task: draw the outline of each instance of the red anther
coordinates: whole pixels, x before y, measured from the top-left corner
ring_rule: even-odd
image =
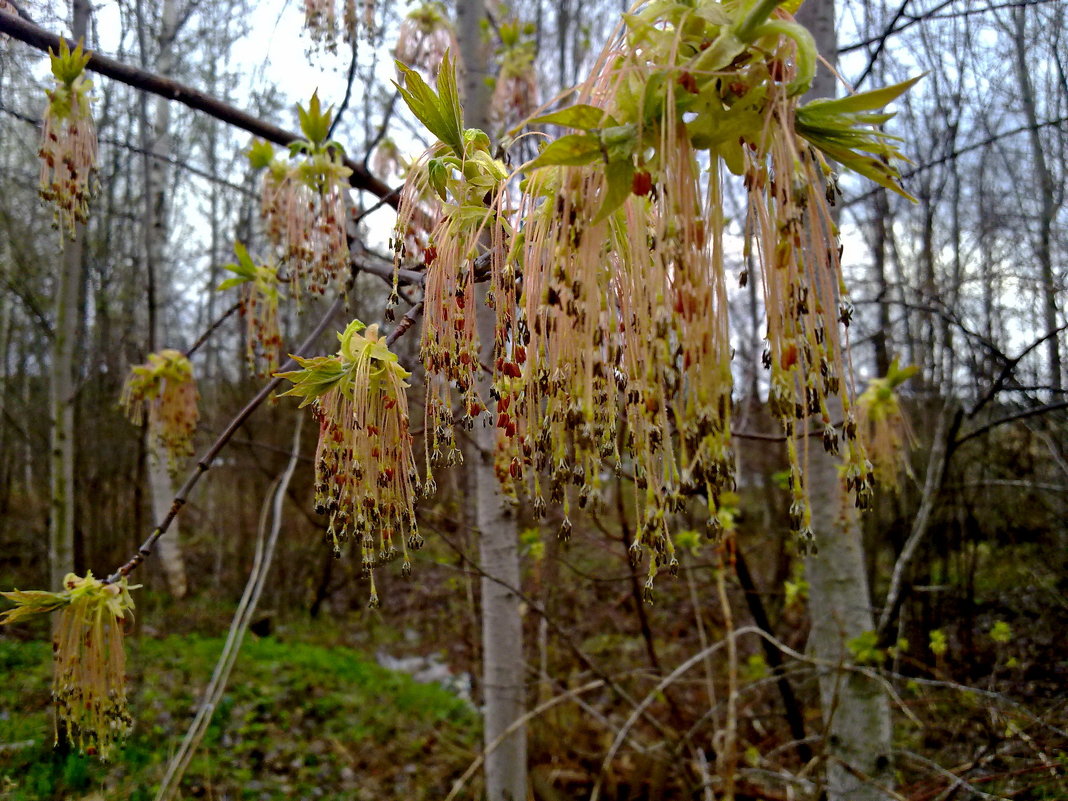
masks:
[[[632,181],[632,193],[638,196],[645,196],[652,190],[652,179],[650,173],[646,171],[635,172]]]

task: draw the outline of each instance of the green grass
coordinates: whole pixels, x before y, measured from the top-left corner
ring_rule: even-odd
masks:
[[[246,641],[221,704],[182,784],[183,797],[265,799],[302,798],[343,799],[381,798],[440,799],[477,752],[480,725],[474,709],[436,686],[415,684],[409,677],[389,672],[351,649],[250,638]],[[0,641],[0,794],[2,801],[97,798],[139,800],[152,798],[169,754],[177,747],[222,647],[222,639],[190,636],[132,642],[129,655],[131,712],[136,722],[131,737],[109,764],[54,749],[49,695],[51,662],[48,643]]]

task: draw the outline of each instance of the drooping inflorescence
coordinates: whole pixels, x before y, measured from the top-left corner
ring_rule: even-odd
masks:
[[[61,38],[58,55],[49,50],[52,72],[56,83],[54,88],[47,91],[48,101],[44,115],[42,140],[39,152],[41,163],[39,190],[42,197],[55,206],[55,224],[73,239],[76,224],[88,220],[88,206],[96,164],[97,139],[90,109],[92,82],[86,78],[84,69],[91,56],[83,51],[80,42],[72,52]]]
[[[447,53],[458,53],[458,45],[455,32],[447,12],[442,3],[433,0],[424,3],[409,12],[401,23],[397,41],[394,50],[394,55],[397,60],[434,78],[443,64]]]
[[[423,547],[414,512],[417,480],[405,391],[409,375],[378,333],[377,324],[367,328],[356,319],[339,335],[340,347],[336,355],[304,359],[294,357],[302,369],[279,374],[295,384],[286,394],[303,398],[301,406],[312,405],[321,430],[316,455],[316,510],[328,517],[328,536],[337,556],[343,542],[352,537],[362,551],[363,567],[371,582],[371,606],[378,606],[373,569],[401,557],[405,575],[411,572],[408,550]]]
[[[235,275],[221,283],[217,289],[222,290],[237,286],[242,286],[240,312],[247,322],[246,341],[246,359],[250,370],[259,377],[271,375],[277,369],[282,341],[278,317],[278,308],[280,296],[278,275],[275,267],[254,264],[242,242],[235,242],[234,248],[238,261],[223,266]]]
[[[484,131],[464,129],[453,65],[447,53],[437,79],[436,94],[416,72],[398,63],[406,85],[399,88],[404,99],[441,142],[411,167],[402,196],[393,240],[398,262],[411,254],[411,232],[418,220],[437,220],[418,247],[427,270],[424,299],[421,357],[427,372],[426,415],[427,487],[433,489],[433,465],[455,463],[461,459],[453,429],[453,404],[455,395],[469,421],[479,416],[489,400],[480,396],[477,388],[481,346],[476,323],[476,287],[481,277],[489,277],[487,301],[499,309],[494,334],[494,357],[504,372],[518,377],[520,370],[514,360],[510,332],[513,319],[507,312],[515,307],[516,274],[506,266],[505,251],[512,232],[503,212],[507,167],[490,154],[490,142]],[[479,259],[480,247],[486,250],[489,258]]]
[[[349,252],[346,225],[348,218],[347,180],[352,171],[343,164],[341,145],[328,139],[332,118],[332,109],[323,110],[316,92],[312,97],[307,110],[297,105],[301,128],[307,139],[290,145],[290,161],[275,158],[271,144],[258,140],[253,142],[248,154],[252,168],[265,168],[261,196],[261,210],[269,240],[280,249],[282,262],[287,270],[291,296],[299,299],[304,292],[320,295],[333,288],[348,274]]]
[[[468,365],[479,346],[466,332],[470,281],[480,265],[489,273],[496,324],[492,373],[500,440],[497,472],[507,489],[526,482],[539,511],[550,501],[564,505],[563,538],[570,535],[569,507],[595,504],[605,468],[633,474],[639,527],[631,556],[637,563],[650,551],[649,581],[659,568],[677,566],[668,521],[690,495],[707,498],[709,536],[720,536],[730,515],[719,502],[734,486],[730,428],[732,384],[726,280],[729,224],[723,202],[728,180],[741,182],[748,196],[744,254],[762,279],[768,319],[765,365],[770,371],[770,404],[787,434],[793,496],[792,518],[802,548],[812,541],[804,474],[809,428],[822,432],[824,448],[843,457],[846,482],[861,507],[870,501],[872,469],[855,417],[845,329],[851,312],[841,272],[837,227],[830,213],[836,186],[823,153],[898,192],[893,139],[871,127],[890,118],[879,110],[913,82],[835,101],[798,102],[814,75],[816,56],[812,37],[772,0],[749,4],[707,0],[693,4],[651,2],[626,17],[625,32],[603,52],[590,78],[577,88],[577,104],[531,121],[571,128],[523,168],[522,197],[514,210],[505,200],[509,180],[476,163],[470,146],[482,133],[461,129],[462,116],[440,74],[436,96],[415,73],[403,70],[408,106],[441,142],[410,174],[396,238],[410,235],[412,209],[425,207],[428,190],[438,195],[428,249],[423,355],[429,382],[460,388],[468,418],[477,417],[487,399],[470,398]],[[446,392],[434,389],[428,415],[429,443],[453,412]]]
[[[168,452],[172,469],[176,467],[178,462],[192,454],[193,446],[192,441],[199,417],[198,395],[191,362],[183,353],[172,348],[149,354],[147,363],[132,366],[122,391],[120,402],[133,423],[140,425],[147,421],[150,435]]]
[[[907,459],[915,440],[899,400],[897,392],[898,387],[918,371],[916,366],[900,367],[898,360],[894,358],[885,377],[872,379],[865,390],[857,399],[858,421],[869,444],[869,451],[876,479],[880,484],[896,490],[901,474],[911,475]]]
[[[355,45],[359,31],[363,29],[370,35],[374,30],[374,17],[375,5],[373,0],[343,0],[340,15],[337,0],[304,0],[305,27],[315,44],[331,53],[336,53],[339,30],[344,40],[350,44]]]
[[[123,627],[134,606],[125,577],[116,583],[105,583],[97,579],[89,571],[83,579],[72,573],[65,577],[63,590],[57,593],[41,591],[14,591],[0,594],[17,605],[0,614],[0,625],[59,610],[61,614],[54,633],[54,662],[53,696],[57,717],[56,734],[58,739],[61,734],[82,752],[107,758],[115,744],[125,736],[131,724],[126,702]]]

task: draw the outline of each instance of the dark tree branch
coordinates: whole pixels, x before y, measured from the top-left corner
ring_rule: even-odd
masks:
[[[302,137],[223,102],[206,93],[165,77],[126,64],[92,51],[87,66],[89,70],[158,96],[178,102],[275,144],[286,146]],[[11,13],[0,11],[0,31],[41,51],[58,51],[60,38],[32,23]],[[350,183],[353,188],[370,192],[381,199],[390,198],[390,205],[397,205],[397,197],[391,188],[370,173],[363,165],[346,156],[343,163],[351,170]],[[72,50],[76,42],[66,40]]]
[[[985,394],[978,400],[972,409],[968,412],[967,417],[972,418],[1003,389],[1006,383],[1017,366],[1026,356],[1044,343],[1057,336],[1068,328],[1068,324],[1059,327],[1047,333],[1033,342],[1021,351],[1016,357],[1006,360],[1001,372]]]
[[[894,23],[901,19],[907,20],[897,27],[892,24],[880,34],[839,47],[837,52],[841,55],[865,48],[878,43],[884,44],[889,37],[898,34],[919,23],[934,19],[946,19],[981,14],[1009,8],[1023,8],[1050,3],[1059,3],[1063,0],[1014,0],[1010,2],[992,3],[982,6],[974,5],[962,11],[943,14],[938,13],[958,0],[945,0],[941,4],[921,14],[906,14],[899,11],[895,17]]]
[[[241,302],[235,303],[215,320],[184,353],[187,358],[193,355],[211,336],[228,318],[241,308]]]
[[[904,13],[906,8],[911,0],[902,0],[902,3],[882,34],[871,42],[875,47],[869,58],[867,65],[855,82],[854,89],[858,89],[862,85],[864,81],[871,73],[879,57],[885,48],[888,39],[892,34],[896,32],[895,26]]]
[[[386,337],[386,346],[391,346],[413,326],[416,320],[421,316],[423,309],[423,303],[420,302],[415,305],[404,315],[391,333]]]
[[[761,638],[766,660],[774,676],[784,707],[791,734],[797,744],[797,752],[802,762],[806,764],[811,761],[813,754],[812,750],[806,739],[803,711],[784,670],[782,653],[770,641]],[[748,608],[756,626],[773,638],[777,637],[754,579],[749,569],[742,550],[736,544],[734,561],[736,573]]]
[[[954,442],[953,446],[954,450],[967,441],[980,436],[999,426],[1020,420],[1068,408],[1068,400],[1023,410],[992,421],[968,433]]]
[[[327,139],[333,139],[334,132],[339,124],[343,114],[347,109],[351,99],[352,91],[357,65],[358,48],[355,39],[351,44],[351,49],[352,53],[350,63],[348,70],[346,90],[342,101],[335,113],[328,132]],[[364,161],[364,166],[366,166],[366,157]]]

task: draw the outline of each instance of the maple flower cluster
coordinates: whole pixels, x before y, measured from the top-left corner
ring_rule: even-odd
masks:
[[[410,574],[409,550],[423,547],[414,512],[417,480],[405,391],[409,375],[378,333],[378,325],[366,327],[356,319],[339,335],[340,347],[336,355],[304,359],[294,357],[302,369],[280,374],[295,385],[284,394],[302,397],[301,407],[311,404],[321,428],[315,459],[315,499],[317,512],[328,517],[328,538],[339,557],[342,543],[351,537],[361,548],[363,569],[371,581],[370,606],[380,603],[374,580],[374,569],[401,557],[403,574]]]
[[[261,210],[269,240],[281,250],[283,265],[287,268],[291,296],[299,299],[305,291],[320,296],[336,286],[349,270],[349,252],[346,228],[348,217],[347,186],[351,170],[343,164],[341,145],[328,139],[332,118],[331,109],[323,110],[316,92],[312,97],[307,110],[298,105],[301,128],[307,139],[290,145],[290,160],[276,159],[271,144],[258,140],[253,142],[248,155],[253,168],[266,168],[261,191]]]
[[[858,421],[866,436],[876,479],[882,484],[896,490],[901,474],[911,475],[908,463],[908,455],[914,440],[912,431],[901,407],[897,392],[898,387],[919,370],[916,366],[901,367],[898,360],[894,358],[885,377],[873,379],[857,400]]]
[[[150,434],[168,453],[172,470],[179,462],[193,453],[193,438],[199,418],[198,395],[191,362],[182,352],[172,349],[149,354],[147,363],[132,366],[122,391],[120,402],[133,423],[140,425],[147,421]]]
[[[447,53],[458,53],[458,45],[455,32],[450,20],[448,12],[441,2],[426,2],[409,12],[401,23],[394,51],[396,60],[435,78],[444,62]]]
[[[97,156],[97,138],[90,110],[92,83],[86,78],[84,69],[90,58],[89,54],[83,52],[81,43],[71,52],[65,40],[61,39],[59,53],[55,54],[50,49],[51,69],[57,85],[46,92],[48,99],[44,115],[42,140],[38,155],[41,160],[39,191],[42,198],[55,206],[55,224],[73,238],[76,224],[86,222]]]
[[[371,0],[361,0],[357,8],[357,0],[344,0],[339,16],[337,0],[304,0],[305,26],[315,44],[332,53],[337,53],[339,25],[345,41],[354,45],[361,27],[369,32],[373,32],[375,3]]]
[[[17,605],[0,614],[0,624],[9,624],[26,618],[59,610],[60,614],[54,636],[54,661],[53,698],[57,712],[57,740],[61,731],[73,746],[90,755],[97,754],[106,759],[117,741],[126,736],[131,724],[126,701],[123,627],[134,606],[125,578],[115,583],[104,583],[89,573],[83,578],[71,573],[65,576],[63,590],[57,593],[41,591],[14,591],[0,594]]]
[[[483,271],[490,277],[486,301],[499,309],[494,335],[501,370],[517,378],[521,374],[508,346],[511,319],[505,311],[515,307],[515,277],[505,264],[505,246],[512,232],[502,211],[507,167],[491,155],[488,136],[478,129],[463,129],[453,63],[447,53],[437,78],[437,96],[417,72],[397,62],[407,85],[399,90],[409,105],[423,109],[440,99],[450,113],[419,117],[441,141],[410,168],[400,204],[394,242],[398,262],[410,253],[410,231],[417,226],[417,219],[437,219],[421,251],[426,268],[421,353],[428,378],[426,414],[427,490],[434,491],[433,468],[436,464],[452,465],[462,460],[453,429],[453,402],[458,399],[469,422],[488,408],[477,387],[480,367],[480,345],[476,322],[476,287]],[[479,260],[481,241],[488,243],[490,258]]]
[[[234,249],[239,261],[224,266],[235,275],[223,281],[217,289],[222,290],[237,286],[242,286],[240,310],[248,325],[246,336],[246,360],[251,372],[260,377],[271,375],[277,369],[282,341],[278,317],[278,309],[280,296],[277,270],[269,265],[256,265],[241,242],[235,242]]]
[[[870,503],[874,471],[855,417],[846,334],[851,312],[841,272],[838,233],[829,209],[837,191],[825,155],[899,193],[893,138],[873,127],[892,116],[879,111],[913,82],[850,97],[798,104],[814,75],[816,54],[811,35],[772,0],[743,4],[706,0],[695,5],[650,2],[626,18],[626,31],[602,55],[590,79],[577,88],[577,104],[529,122],[571,128],[526,165],[517,211],[506,201],[508,178],[480,146],[482,131],[464,130],[447,59],[438,75],[436,93],[412,70],[401,67],[404,100],[439,141],[409,173],[395,238],[409,238],[416,211],[435,201],[425,256],[427,275],[422,355],[432,389],[428,394],[428,449],[449,433],[453,411],[447,387],[458,389],[470,423],[494,399],[499,437],[497,473],[508,492],[526,484],[538,512],[557,502],[564,510],[561,538],[571,535],[570,507],[596,504],[605,467],[633,475],[639,529],[630,555],[637,565],[649,553],[649,583],[659,569],[678,567],[669,519],[695,494],[707,499],[709,536],[714,539],[731,528],[734,462],[730,431],[732,384],[727,295],[725,185],[735,179],[747,189],[746,256],[759,273],[769,319],[764,364],[771,372],[771,408],[784,426],[791,469],[792,519],[802,550],[813,544],[804,469],[809,429],[822,434],[824,449],[843,457],[845,481],[860,508]],[[479,343],[471,319],[472,281],[481,267],[490,279],[489,301],[496,311],[492,400],[472,394]],[[409,256],[402,242],[396,262]]]

